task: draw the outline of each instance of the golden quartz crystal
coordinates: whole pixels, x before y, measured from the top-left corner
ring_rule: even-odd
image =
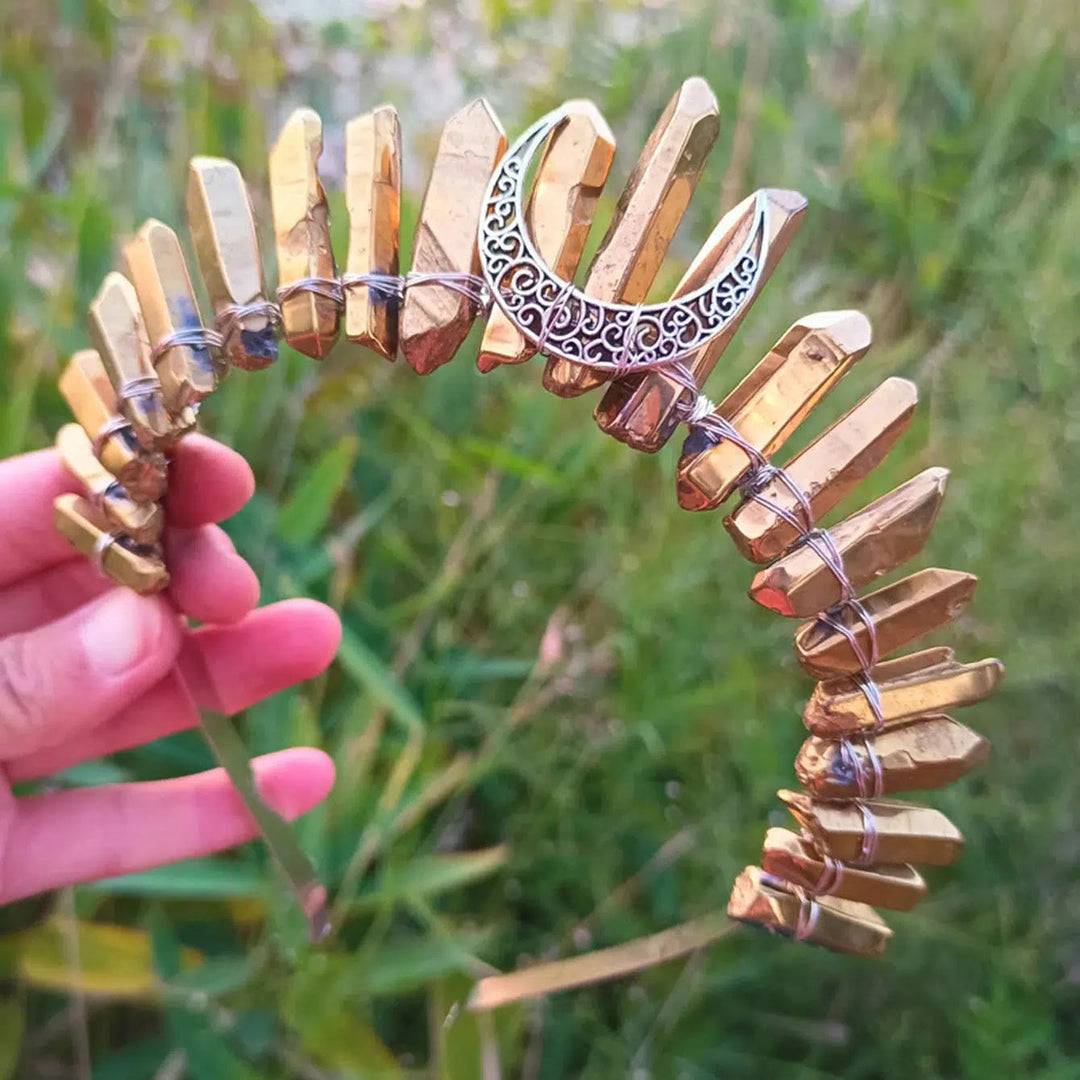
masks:
[[[963,837],[953,824],[938,810],[899,802],[870,800],[842,803],[818,801],[807,795],[790,791],[779,791],[778,796],[808,835],[818,850],[844,862],[861,862],[866,848],[870,848],[872,864],[948,865],[957,858],[963,846]]]
[[[322,123],[318,114],[309,108],[299,108],[289,117],[269,155],[269,173],[280,288],[311,278],[331,280],[337,276],[331,244],[327,199],[318,175],[318,161],[322,152]],[[309,357],[321,359],[330,352],[338,335],[340,309],[333,299],[305,288],[281,302],[283,328],[288,344]]]
[[[135,238],[124,246],[123,255],[129,276],[134,285],[150,345],[154,367],[160,381],[166,409],[175,416],[206,398],[217,387],[221,357],[202,341],[162,348],[163,343],[181,331],[200,331],[203,326],[194,291],[177,235],[169,226],[152,218],[142,226]]]
[[[118,537],[105,548],[101,561],[102,569],[112,580],[141,594],[155,593],[165,589],[169,583],[169,575],[157,548],[138,544],[126,537]],[[109,536],[109,528],[86,499],[74,494],[63,494],[54,501],[54,517],[57,530],[78,552],[87,557],[94,558],[104,537]]]
[[[879,734],[845,743],[812,735],[805,741],[796,758],[795,771],[801,785],[811,795],[819,799],[850,799],[858,796],[861,790],[872,790],[876,777],[880,775],[880,794],[889,795],[907,791],[937,789],[957,780],[989,756],[990,742],[944,714],[885,729]]]
[[[229,319],[226,311],[231,307],[266,303],[266,299],[258,237],[247,187],[237,166],[229,160],[209,157],[194,157],[189,164],[186,198],[187,216],[200,271],[221,331],[226,334],[224,349],[227,360],[241,369],[251,371],[265,368],[277,359],[276,327],[266,310],[251,313],[238,320]]]
[[[835,898],[820,898],[815,901],[816,911],[812,926],[808,926],[809,902],[782,887],[783,883],[765,873],[758,867],[750,866],[735,880],[726,913],[733,919],[758,926],[786,937],[799,937],[801,923],[804,927],[802,940],[839,952],[870,956],[882,954],[892,933],[878,914],[866,904]]]
[[[967,606],[973,595],[978,579],[973,575],[956,571],[933,568],[923,570],[861,598],[860,604],[872,622],[879,656],[886,656],[919,638],[951,622]],[[860,670],[861,662],[847,637],[838,630],[816,619],[800,627],[795,636],[796,656],[804,670],[817,678],[826,679]],[[870,631],[865,622],[851,607],[845,606],[834,613],[833,618],[847,628],[866,657],[871,655]]]
[[[615,140],[605,120],[592,102],[583,99],[566,102],[568,117],[551,135],[537,168],[535,180],[526,209],[526,221],[539,255],[556,276],[571,281],[578,267],[599,198],[614,156]],[[488,319],[477,360],[479,370],[486,373],[501,364],[517,364],[528,360],[536,351],[498,306],[494,306]]]
[[[160,503],[136,502],[121,485],[94,456],[91,441],[79,424],[71,423],[61,428],[57,436],[56,445],[65,468],[84,485],[93,504],[98,507],[110,528],[128,536],[139,544],[150,545],[159,542],[164,526],[164,512]]]
[[[479,98],[451,116],[443,129],[419,217],[413,249],[411,274],[479,273],[478,232],[488,181],[508,146],[504,130],[487,101]],[[429,374],[450,360],[463,342],[477,314],[476,302],[447,285],[415,282],[406,288],[401,315],[400,345],[406,361],[420,374]]]
[[[392,105],[381,105],[374,110],[350,121],[346,128],[346,196],[350,225],[350,232],[346,271],[350,275],[399,275],[399,255],[402,141],[399,114]],[[348,286],[345,295],[345,332],[348,338],[377,352],[391,361],[396,359],[398,343],[398,298],[391,293],[365,283]]]
[[[74,354],[61,375],[59,388],[73,414],[92,442],[100,441],[98,452],[101,462],[111,475],[117,478],[132,498],[139,502],[156,502],[164,497],[167,484],[165,456],[159,452],[147,450],[139,443],[131,427],[118,414],[116,396],[98,353],[89,349]]]
[[[604,302],[644,303],[693,193],[709,153],[719,133],[719,109],[711,89],[701,77],[688,78],[672,98],[649,137],[616,206],[614,217],[589,269],[583,292]],[[563,397],[575,397],[607,381],[609,374],[553,357],[547,360],[543,382],[549,391]]]
[[[861,867],[835,863],[830,867],[811,844],[795,833],[783,828],[769,828],[766,834],[762,855],[762,869],[768,874],[814,894],[820,890],[825,895],[900,911],[910,910],[925,897],[927,890],[925,879],[910,865]]]
[[[678,405],[689,400],[689,393],[679,382],[658,371],[619,377],[608,388],[593,414],[601,429],[635,449],[647,452],[657,452],[673,433],[681,419]],[[673,293],[673,300],[702,287],[719,273],[723,273],[736,252],[741,249],[756,218],[757,194],[749,196],[722,218]],[[807,199],[798,192],[766,188],[768,207],[766,232],[767,250],[755,290],[759,291],[764,286],[802,221]],[[686,359],[685,365],[700,388],[730,342],[754,299],[751,295],[725,327],[711,342]]]
[[[903,564],[919,552],[928,538],[944,496],[948,470],[935,467],[926,470],[830,529],[829,534],[843,561],[847,576],[853,587],[858,588]],[[838,578],[812,546],[803,543],[754,576],[748,595],[759,604],[782,615],[805,618],[835,606],[843,597]]]
[[[995,692],[1004,676],[1004,665],[997,659],[987,659],[968,664],[956,662],[950,649],[936,648],[877,665],[870,674],[877,687],[884,725],[894,725],[922,716],[938,714],[950,709],[979,702]],[[804,723],[813,734],[833,738],[872,731],[878,722],[870,703],[857,682],[849,675],[818,683],[804,711]]]
[[[727,420],[743,439],[766,457],[776,451],[851,366],[865,354],[871,343],[871,325],[864,315],[856,311],[819,312],[797,321],[758,365],[716,408],[716,414]],[[678,503],[686,510],[710,510],[722,504],[733,492],[752,463],[745,450],[729,440],[715,440],[703,427],[695,427],[685,441],[677,472]]]
[[[783,467],[787,476],[806,497],[816,522],[842,501],[881,462],[909,426],[918,399],[915,384],[903,379],[890,377]],[[780,556],[799,537],[796,529],[771,507],[778,507],[802,520],[800,503],[784,483],[774,478],[761,491],[763,502],[746,500],[723,522],[740,552],[751,561],[765,564]]]
[[[174,420],[166,409],[161,386],[152,364],[150,344],[135,290],[129,281],[118,272],[109,272],[89,309],[90,332],[118,400],[121,413],[127,419],[140,442],[150,449],[163,449],[193,424],[193,418],[186,412]]]

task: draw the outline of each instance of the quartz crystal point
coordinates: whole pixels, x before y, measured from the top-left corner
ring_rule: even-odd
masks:
[[[591,101],[575,100],[566,103],[568,118],[552,134],[537,167],[536,176],[526,209],[526,223],[540,256],[555,275],[565,280],[573,279],[584,248],[600,194],[609,172],[615,151],[615,139],[603,117]],[[507,315],[495,304],[488,319],[477,360],[478,369],[486,373],[501,364],[520,364],[535,354],[535,348],[527,342]]]
[[[228,317],[229,308],[266,304],[266,294],[258,238],[248,190],[238,167],[230,160],[208,157],[194,157],[189,164],[186,203],[189,226],[200,271],[220,330],[225,333],[224,352],[227,360],[243,370],[261,370],[277,360],[276,326],[267,310],[256,310],[240,319]]]
[[[657,452],[668,440],[682,419],[680,405],[691,401],[690,392],[669,375],[654,371],[622,376],[611,383],[593,414],[601,429],[635,449],[647,452]],[[801,223],[807,200],[798,192],[767,188],[764,193],[768,208],[766,231],[752,253],[763,265],[755,290],[740,301],[737,310],[715,338],[685,360],[685,365],[700,389],[730,342],[747,311],[773,271]],[[697,290],[719,274],[725,273],[736,254],[742,249],[757,219],[757,193],[742,201],[719,222],[672,295],[673,300]]]
[[[308,278],[331,280],[337,275],[331,244],[328,204],[318,173],[318,162],[322,152],[322,123],[318,114],[309,108],[301,108],[292,113],[271,150],[269,158],[269,174],[280,288],[284,288]],[[305,288],[281,302],[283,329],[289,345],[313,359],[321,359],[331,351],[338,334],[340,311],[334,299]]]
[[[924,898],[927,890],[925,881],[915,869],[908,865],[861,867],[835,863],[829,866],[810,843],[790,830],[771,827],[767,832],[762,853],[762,869],[769,875],[783,880],[812,894],[826,895],[900,911],[910,910]]]
[[[775,452],[856,361],[865,354],[871,343],[871,326],[865,316],[855,310],[810,314],[793,325],[746,378],[717,407],[714,413],[728,421],[740,437],[766,458]],[[685,510],[714,510],[732,494],[753,463],[745,450],[730,440],[716,438],[703,426],[695,426],[685,441],[677,471],[678,502]]]
[[[883,657],[948,624],[965,608],[973,596],[977,581],[975,575],[949,570],[933,568],[923,570],[861,598],[859,602],[872,624],[879,657]],[[800,664],[809,674],[822,679],[859,671],[862,665],[847,636],[824,621],[817,620],[801,625],[795,636],[795,651]],[[851,606],[843,606],[830,616],[852,634],[864,658],[871,656],[870,628]]]
[[[938,810],[899,802],[872,800],[860,800],[844,803],[819,801],[801,793],[780,791],[779,796],[819,851],[845,862],[879,864],[948,865],[956,859],[963,847],[963,837],[953,824]]]
[[[396,109],[390,105],[381,105],[374,110],[350,121],[346,129],[346,199],[349,213],[350,233],[346,271],[348,275],[399,275],[399,263],[402,140],[400,122]],[[345,293],[345,332],[347,337],[391,360],[397,356],[399,300],[392,290],[369,284],[349,284]]]
[[[169,577],[158,548],[138,544],[129,538],[120,536],[108,546],[102,559],[102,569],[115,582],[142,594],[159,592],[169,585]],[[54,502],[54,517],[57,530],[82,555],[93,558],[99,541],[111,531],[87,500],[75,494],[62,494]]]
[[[117,398],[120,412],[130,424],[140,443],[150,449],[162,449],[170,445],[194,423],[193,418],[186,411],[174,419],[167,410],[158,378],[151,361],[151,348],[135,290],[129,281],[118,272],[109,272],[89,309],[90,332]]]
[[[170,414],[177,415],[202,401],[216,388],[223,366],[218,349],[210,347],[203,341],[162,348],[162,343],[182,331],[200,331],[204,326],[177,235],[170,227],[152,218],[144,224],[134,239],[125,245],[123,254],[129,277],[135,288],[152,353],[152,360],[161,385],[165,405]]]
[[[487,101],[479,98],[450,117],[443,130],[420,213],[413,249],[411,274],[453,273],[478,274],[480,269],[477,236],[488,182],[507,146],[505,132]],[[406,360],[419,374],[429,374],[450,360],[465,339],[478,313],[475,300],[446,285],[414,281],[406,287],[401,316],[401,349]]]
[[[80,424],[72,423],[62,427],[57,436],[56,445],[65,468],[85,487],[91,503],[99,509],[110,529],[125,534],[140,545],[154,545],[160,540],[164,525],[164,513],[160,503],[136,502],[93,454],[91,441]]]
[[[167,485],[166,459],[160,452],[148,450],[140,444],[129,424],[121,418],[117,410],[117,399],[100,357],[95,350],[87,349],[73,355],[60,377],[59,388],[73,414],[93,444],[100,441],[98,452],[102,465],[123,484],[132,499],[145,503],[158,501],[164,497]]]
[[[802,923],[805,941],[839,952],[868,956],[881,955],[892,933],[878,914],[869,905],[836,898],[823,898],[815,900],[816,918],[807,919],[809,898],[802,898],[784,887],[785,882],[764,873],[760,868],[749,866],[735,881],[727,909],[730,918],[754,925],[785,937],[798,938]]]
[[[813,797],[824,800],[855,798],[864,790],[871,790],[880,776],[880,795],[890,795],[908,791],[938,789],[951,783],[987,759],[990,748],[988,741],[947,715],[928,717],[884,730],[876,735],[841,742],[812,735],[805,741],[796,758],[795,771],[801,785]]]
[[[995,693],[1004,675],[1004,664],[992,658],[968,664],[956,662],[950,649],[936,648],[876,665],[869,673],[880,698],[881,722],[857,681],[849,675],[817,684],[804,712],[804,724],[814,734],[833,739],[872,731],[880,722],[892,726],[919,717],[939,714],[951,709],[980,702]]]
[[[808,502],[813,522],[821,518],[842,501],[880,463],[909,426],[917,400],[916,385],[902,378],[889,378],[785,465],[783,471]],[[773,479],[761,489],[761,500],[747,499],[723,523],[741,553],[755,563],[767,563],[783,554],[798,537],[798,531],[778,509],[802,521],[804,515],[800,501],[780,479]]]
[[[700,76],[687,79],[673,97],[652,132],[617,203],[614,217],[591,265],[583,289],[586,294],[606,302],[644,303],[689,202],[709,153],[719,133],[719,109],[710,87]],[[573,398],[607,381],[609,374],[554,357],[547,359],[543,386],[559,396]]]
[[[948,470],[934,467],[926,470],[830,529],[829,534],[842,559],[848,579],[856,589],[903,564],[919,552],[928,538],[944,496]],[[749,595],[759,604],[782,615],[805,618],[832,607],[843,598],[840,584],[833,570],[809,544],[801,544],[753,577]]]

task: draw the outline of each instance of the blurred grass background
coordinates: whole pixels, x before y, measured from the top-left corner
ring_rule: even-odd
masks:
[[[477,974],[627,940],[724,906],[733,876],[755,857],[803,733],[798,714],[812,686],[792,661],[789,625],[745,599],[750,575],[713,515],[684,515],[674,503],[675,444],[649,459],[597,433],[588,398],[563,402],[541,392],[539,363],[477,376],[474,337],[454,363],[427,380],[344,345],[321,367],[293,354],[260,375],[236,374],[205,411],[205,427],[253,460],[260,492],[229,531],[263,576],[265,600],[304,593],[333,603],[347,626],[340,658],[327,677],[251,710],[242,725],[253,752],[306,741],[334,754],[340,778],[330,803],[300,824],[303,841],[337,895],[343,926],[329,949],[312,950],[259,847],[9,908],[0,917],[0,1077],[174,1078],[480,1077],[482,1045],[498,1044],[504,1077],[1040,1078],[1080,1077],[1080,891],[1076,775],[1078,740],[1080,345],[1080,20],[1073,0],[917,0],[895,3],[525,0],[349,4],[7,0],[0,15],[0,453],[47,445],[67,414],[54,385],[65,357],[85,344],[84,309],[124,238],[151,214],[180,227],[185,164],[193,152],[232,156],[247,174],[267,241],[266,147],[286,113],[303,102],[322,110],[339,257],[344,253],[343,122],[384,99],[400,107],[405,131],[405,251],[441,121],[471,95],[487,95],[512,136],[543,110],[572,95],[595,99],[620,141],[594,244],[649,128],[683,77],[704,74],[722,103],[722,136],[657,289],[664,294],[726,206],[759,185],[798,187],[811,198],[807,224],[714,377],[714,393],[734,383],[800,313],[860,305],[875,322],[876,346],[799,435],[796,447],[890,373],[915,378],[923,397],[915,427],[847,510],[932,463],[953,469],[946,506],[920,564],[971,569],[983,579],[973,607],[944,637],[966,660],[997,653],[1011,672],[1001,695],[963,717],[994,740],[992,763],[932,800],[965,830],[969,848],[915,912],[888,917],[898,934],[883,961],[849,960],[742,931],[701,955],[626,980],[499,1013],[487,1028],[459,1007]],[[61,784],[182,774],[211,764],[199,737],[188,734],[71,771]],[[82,927],[76,941],[50,914],[73,908]]]

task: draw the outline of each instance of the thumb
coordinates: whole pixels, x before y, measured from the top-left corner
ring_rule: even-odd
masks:
[[[139,697],[167,673],[178,656],[182,635],[180,620],[161,597],[145,597],[117,588],[62,618],[35,629],[0,639],[0,757],[8,759],[56,745],[78,732],[99,725]]]

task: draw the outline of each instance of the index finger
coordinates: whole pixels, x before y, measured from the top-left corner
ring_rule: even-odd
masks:
[[[60,493],[80,491],[80,483],[68,474],[55,450],[47,449],[0,461],[0,504],[6,527],[0,531],[0,588],[75,556],[70,546],[57,534],[53,522],[53,501]],[[196,433],[181,442],[171,463],[167,511],[170,523],[187,528],[220,521],[237,512],[251,496],[255,481],[245,458],[222,444]]]

